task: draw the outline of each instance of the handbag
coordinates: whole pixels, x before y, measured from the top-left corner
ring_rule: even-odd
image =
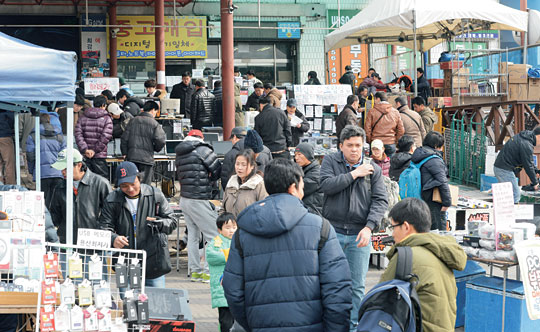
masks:
[[[451,199],[451,205],[453,206],[457,206],[459,193],[459,187],[454,185],[449,185],[448,184],[450,191]],[[439,187],[435,187],[433,190],[432,200],[433,202],[442,203],[442,199],[440,193]]]
[[[151,225],[151,235],[144,249],[146,250],[147,254],[146,277],[149,279],[155,279],[170,272],[172,269],[168,244],[168,237],[158,229],[157,225]],[[149,213],[149,216],[157,216],[159,213],[160,205],[156,202],[154,214]],[[153,194],[156,195],[155,187],[152,187]]]

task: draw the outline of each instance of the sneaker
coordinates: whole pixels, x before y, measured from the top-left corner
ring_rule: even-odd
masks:
[[[204,283],[210,283],[210,275],[205,273],[201,273],[200,276],[201,274],[201,281]]]
[[[191,274],[191,281],[194,282],[203,282],[203,273],[198,273],[194,272],[192,273]]]

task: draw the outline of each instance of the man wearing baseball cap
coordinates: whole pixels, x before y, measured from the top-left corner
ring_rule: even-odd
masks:
[[[178,144],[175,149],[177,177],[181,185],[180,200],[180,207],[183,211],[188,232],[188,265],[190,269],[192,281],[209,282],[209,274],[208,267],[201,266],[199,251],[200,233],[208,243],[213,238],[219,234],[216,226],[217,210],[210,201],[213,197],[214,187],[221,174],[222,165],[215,154],[211,145],[203,141],[203,133],[199,130],[195,129],[190,131],[184,141]]]
[[[102,229],[112,231],[112,247],[119,248],[145,250],[147,254],[145,286],[165,288],[165,275],[172,269],[167,247],[163,250],[159,250],[161,243],[167,243],[167,235],[171,234],[177,227],[177,221],[171,217],[173,212],[161,190],[140,182],[140,174],[135,164],[126,160],[116,167],[116,183],[118,188],[108,196],[103,207],[99,222]]]
[[[292,146],[296,146],[300,143],[300,138],[303,137],[304,133],[309,132],[310,126],[305,117],[297,108],[297,102],[295,98],[291,98],[287,101],[286,110],[285,112],[291,124],[292,142]]]
[[[68,185],[73,185],[73,243],[77,242],[78,228],[101,229],[98,220],[101,210],[106,198],[112,190],[109,181],[103,177],[92,172],[86,165],[81,154],[78,150],[73,149],[73,183]],[[66,176],[68,163],[67,158],[67,148],[60,152],[56,161],[50,166],[61,171],[65,179],[54,189],[49,209],[54,223],[58,228],[57,232],[61,243],[66,243],[66,191],[67,185]]]
[[[125,130],[129,121],[134,117],[128,112],[124,112],[121,108],[118,103],[112,103],[107,106],[107,110],[112,118],[113,124],[113,139],[120,138]]]
[[[304,196],[302,200],[308,209],[309,212],[320,215],[322,214],[323,194],[320,185],[320,163],[315,159],[314,152],[314,145],[307,143],[300,143],[296,148],[294,158],[297,164],[302,168],[304,175]]]

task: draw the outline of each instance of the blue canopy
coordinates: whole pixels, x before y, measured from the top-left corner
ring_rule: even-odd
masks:
[[[0,32],[0,101],[75,101],[75,86],[77,56],[75,52],[59,51],[38,46],[15,38]]]

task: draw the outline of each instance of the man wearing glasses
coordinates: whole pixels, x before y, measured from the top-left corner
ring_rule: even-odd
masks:
[[[411,247],[413,256],[412,273],[418,276],[417,292],[419,297],[422,314],[422,323],[424,332],[443,331],[454,331],[456,316],[456,300],[457,290],[453,270],[463,270],[467,262],[467,257],[463,250],[457,243],[453,237],[430,233],[431,225],[430,210],[424,201],[414,198],[406,198],[395,205],[389,213],[392,225],[387,228],[393,229],[393,235],[396,245],[386,254],[390,261],[388,267],[381,277],[381,282],[392,280],[395,276],[398,257],[396,247],[407,246]]]

